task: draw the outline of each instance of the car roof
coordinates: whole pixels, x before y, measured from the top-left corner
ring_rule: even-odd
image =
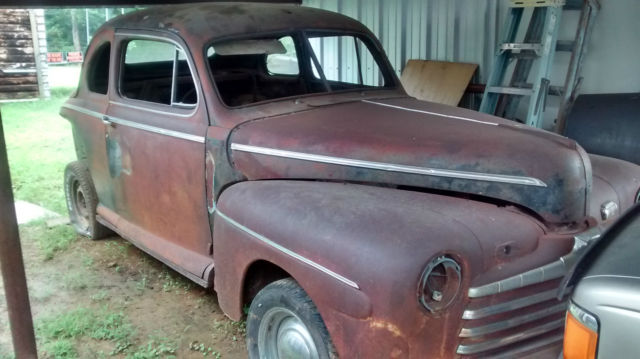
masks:
[[[217,3],[197,3],[174,5],[156,6],[122,15],[109,21],[105,26],[117,29],[166,30],[178,33],[184,37],[205,42],[219,38],[249,34],[275,32],[299,29],[326,29],[343,30],[369,33],[368,29],[357,21],[346,16],[334,12],[291,4],[236,2],[219,2]]]

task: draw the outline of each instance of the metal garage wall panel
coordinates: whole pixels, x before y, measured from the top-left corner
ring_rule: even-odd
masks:
[[[396,72],[400,74],[407,60],[412,58],[476,63],[480,65],[479,72],[479,81],[485,82],[488,74],[488,66],[492,61],[497,42],[498,29],[502,26],[506,7],[503,0],[304,0],[303,5],[339,12],[357,19],[366,25],[379,37]],[[375,75],[366,73],[365,77]]]

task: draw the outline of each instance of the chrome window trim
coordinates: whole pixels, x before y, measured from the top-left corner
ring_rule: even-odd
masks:
[[[331,164],[341,165],[386,171],[442,177],[503,183],[542,187],[546,187],[545,183],[537,178],[529,177],[482,173],[412,166],[345,158],[313,154],[255,146],[236,143],[231,143],[231,149],[233,150],[273,156]]]
[[[530,329],[509,335],[508,336],[492,340],[466,345],[462,344],[457,347],[457,354],[466,355],[471,355],[510,345],[545,333],[563,327],[565,319],[561,318]]]
[[[308,265],[326,274],[355,289],[360,289],[357,283],[303,256],[279,244],[235,221],[223,213],[218,209],[216,209],[216,213],[223,219],[238,229],[248,234],[275,249]]]
[[[139,106],[134,104],[130,104],[123,102],[110,100],[109,103],[111,104],[125,107],[144,111],[159,114],[179,117],[184,118],[193,117],[196,111],[194,111],[188,115],[170,112],[157,109],[153,109],[142,106]],[[162,104],[145,101],[126,98],[128,100],[140,102],[149,104],[154,105],[164,106],[174,108],[179,108],[177,107],[172,107],[169,105]]]
[[[461,120],[482,124],[494,126],[498,126],[500,124],[484,121],[478,120],[470,118],[459,116],[443,114],[441,113],[422,110],[415,109],[394,105],[367,100],[361,100],[362,102],[391,108],[399,109],[407,111],[437,116]]]
[[[109,121],[115,124],[121,125],[163,135],[199,143],[205,143],[205,137],[167,129],[145,124],[113,117],[102,113],[71,104],[63,104],[62,107],[77,111],[84,114],[100,119],[107,116]]]
[[[194,70],[195,66],[192,62],[191,53],[186,51],[180,43],[169,37],[126,31],[115,31],[116,43],[120,43],[124,40],[128,41],[136,39],[145,39],[168,42],[174,45],[184,53],[190,70],[192,79],[196,88],[197,101],[190,113],[184,114],[138,106],[118,101],[108,101],[112,104],[120,105],[131,108],[161,114],[184,118],[191,117],[196,113],[200,104],[202,96],[200,83]],[[118,77],[116,82],[117,86],[116,90],[118,97],[125,100],[149,104],[152,106],[163,106],[174,109],[184,109],[176,106],[157,103],[125,97],[121,92],[121,67],[124,62],[124,57],[126,52],[126,48],[122,49],[120,45],[121,50],[118,65]],[[124,39],[120,37],[125,37]]]

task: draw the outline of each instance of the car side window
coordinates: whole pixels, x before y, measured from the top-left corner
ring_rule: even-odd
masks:
[[[121,68],[120,92],[122,96],[132,99],[180,107],[194,107],[197,101],[197,93],[194,80],[185,53],[180,47],[168,42],[153,40],[134,39],[127,42]]]
[[[285,36],[278,40],[286,50],[286,52],[282,54],[271,54],[266,57],[266,63],[267,69],[271,75],[286,75],[290,76],[299,75],[300,71],[299,69],[298,56],[296,52],[295,44],[293,38],[290,36]]]
[[[309,40],[311,48],[320,64],[327,80],[334,83],[332,85],[339,88],[339,83],[348,84],[359,84],[372,87],[385,86],[385,81],[379,66],[370,50],[364,42],[359,37],[348,35],[341,36],[310,36]],[[321,77],[314,63],[313,64],[313,74],[319,80]]]
[[[87,78],[88,89],[92,92],[102,94],[107,94],[109,78],[110,51],[111,47],[110,42],[106,42],[96,49],[88,65]]]

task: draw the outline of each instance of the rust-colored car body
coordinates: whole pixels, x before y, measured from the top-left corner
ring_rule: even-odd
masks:
[[[333,92],[273,100],[234,108],[226,106],[220,99],[208,65],[205,48],[215,40],[259,34],[326,29],[356,33],[370,39],[384,66],[391,68],[373,34],[357,21],[334,13],[292,5],[246,4],[194,4],[146,9],[113,19],[97,32],[89,48],[77,93],[62,107],[61,114],[72,122],[78,157],[88,162],[100,203],[97,210],[100,222],[194,281],[217,292],[221,308],[233,319],[241,319],[243,306],[268,282],[287,276],[293,277],[315,302],[339,354],[343,358],[517,356],[556,356],[561,340],[565,303],[555,300],[555,289],[577,246],[575,237],[616,219],[616,213],[602,213],[602,205],[612,201],[620,212],[633,205],[640,182],[640,168],[625,162],[586,154],[576,143],[564,137],[471,111],[408,98],[394,74],[388,87],[370,91]],[[195,79],[198,101],[191,110],[124,98],[117,87],[123,45],[129,38],[166,40],[183,48]],[[420,303],[419,282],[426,266],[444,256],[460,264],[460,288],[446,309],[430,310]],[[87,89],[87,67],[101,44],[111,43],[108,94],[98,94]]]

